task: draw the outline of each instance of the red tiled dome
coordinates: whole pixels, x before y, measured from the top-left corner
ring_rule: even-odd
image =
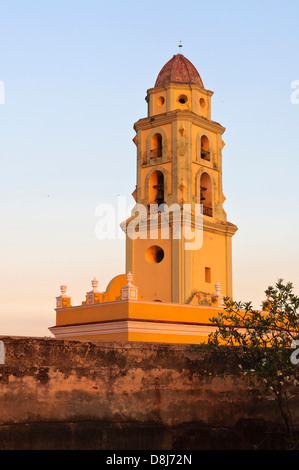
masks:
[[[181,54],[177,54],[172,57],[164,66],[161,70],[157,78],[155,85],[156,86],[164,85],[171,82],[180,83],[192,84],[196,84],[204,88],[204,86],[200,76],[198,72],[191,62],[187,59]]]

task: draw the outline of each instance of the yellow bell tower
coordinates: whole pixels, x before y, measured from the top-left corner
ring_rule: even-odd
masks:
[[[224,198],[222,190],[222,151],[224,144],[222,137],[225,130],[221,125],[211,119],[211,98],[213,93],[205,88],[197,69],[181,54],[176,54],[160,71],[154,87],[147,91],[148,116],[135,122],[134,128],[136,132],[134,139],[137,149],[137,184],[133,194],[136,203],[130,218],[122,223],[122,227],[126,234],[126,273],[118,275],[110,281],[105,292],[98,292],[96,278],[92,282],[93,291],[88,290],[81,305],[73,306],[64,285],[60,286],[62,294],[56,300],[56,325],[48,329],[58,338],[110,341],[137,341],[199,344],[206,341],[208,336],[215,328],[210,319],[223,308],[223,296],[232,297],[232,237],[237,230],[236,226],[228,222],[223,206]]]
[[[143,206],[147,209],[147,220],[137,212],[139,224],[139,235],[129,236],[127,232],[126,270],[133,272],[135,284],[139,286],[141,295],[145,300],[181,303],[191,303],[195,296],[213,294],[216,282],[221,284],[222,292],[225,296],[232,296],[232,253],[231,240],[238,227],[227,221],[226,214],[223,208],[224,197],[222,191],[222,151],[224,144],[222,136],[225,130],[220,124],[211,120],[211,99],[213,92],[205,89],[199,73],[187,58],[178,53],[164,66],[158,76],[154,87],[148,90],[146,100],[148,104],[148,116],[135,123],[136,136],[134,140],[137,147],[137,184],[134,196],[139,208]],[[190,211],[193,229],[201,229],[201,243],[188,244],[190,249],[186,249],[186,239],[182,225],[179,237],[175,237],[172,211],[168,212],[163,225],[163,207],[155,210],[155,206],[164,205],[167,209],[175,207],[177,211],[181,210],[180,218],[182,223],[183,211]],[[195,219],[195,209],[202,206],[202,217]],[[156,233],[151,226],[157,227]]]

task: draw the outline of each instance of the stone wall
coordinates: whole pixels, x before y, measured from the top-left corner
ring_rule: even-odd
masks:
[[[203,347],[188,345],[168,345],[153,343],[114,343],[67,341],[48,338],[0,337],[5,347],[5,363],[0,366],[0,449],[81,449],[134,450],[250,449],[257,445],[261,448],[283,448],[283,430],[280,416],[273,406],[273,402],[248,393],[248,389],[242,378],[232,372],[230,365],[210,357]],[[299,424],[298,410],[294,416]],[[294,403],[294,409],[299,410],[298,403]]]

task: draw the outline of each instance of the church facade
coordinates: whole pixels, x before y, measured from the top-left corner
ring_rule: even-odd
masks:
[[[55,337],[77,339],[96,339],[106,341],[141,341],[197,344],[206,341],[208,334],[214,329],[209,319],[221,309],[223,296],[232,298],[232,238],[237,230],[236,226],[228,221],[223,205],[225,198],[222,187],[222,151],[224,146],[223,135],[225,128],[211,119],[211,100],[213,92],[206,89],[197,70],[190,61],[181,54],[176,54],[168,61],[159,73],[154,87],[148,90],[146,98],[148,109],[147,117],[141,119],[134,124],[135,136],[133,140],[137,150],[137,181],[133,195],[136,204],[129,219],[121,225],[126,234],[126,273],[115,277],[109,284],[105,292],[98,292],[96,278],[92,282],[92,290],[86,293],[86,299],[78,306],[72,306],[65,287],[61,285],[61,295],[57,297],[56,312],[56,326],[49,328]]]

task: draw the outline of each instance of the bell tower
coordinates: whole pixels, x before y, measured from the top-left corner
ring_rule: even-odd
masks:
[[[135,284],[139,286],[140,294],[144,300],[178,303],[193,303],[193,298],[200,293],[204,295],[212,295],[216,284],[221,284],[221,290],[223,295],[232,297],[232,237],[237,230],[236,226],[228,222],[223,206],[225,199],[222,190],[222,151],[224,144],[222,138],[225,128],[211,119],[211,99],[213,92],[206,89],[198,72],[191,62],[180,53],[172,57],[160,71],[154,87],[147,91],[146,101],[148,106],[147,117],[138,120],[134,126],[136,133],[134,140],[137,148],[137,185],[133,194],[137,207],[145,209],[135,212],[123,226],[126,231],[126,272],[132,272]],[[201,244],[195,243],[193,248],[186,249],[186,237],[183,229],[179,236],[175,235],[174,217],[179,215],[181,226],[185,211],[190,213],[191,227],[201,231]],[[138,229],[132,237],[128,229],[133,221]],[[201,216],[196,219],[196,210],[201,206]],[[175,207],[175,211],[164,212],[163,206],[167,210]]]
[[[49,329],[56,337],[61,338],[109,341],[131,341],[198,344],[205,343],[209,335],[216,327],[209,320],[223,308],[223,296],[232,297],[232,237],[238,228],[228,221],[223,206],[225,199],[222,189],[222,152],[224,145],[222,138],[225,128],[211,119],[211,100],[213,93],[205,88],[197,70],[181,53],[172,57],[161,70],[153,88],[147,90],[146,100],[148,107],[147,116],[134,123],[136,134],[133,140],[137,150],[137,180],[133,196],[136,203],[129,218],[120,225],[126,234],[126,272],[112,278],[104,292],[99,292],[97,288],[98,281],[94,278],[92,282],[93,291],[88,290],[81,305],[72,305],[64,284],[60,287],[62,294],[56,300],[56,325]]]

